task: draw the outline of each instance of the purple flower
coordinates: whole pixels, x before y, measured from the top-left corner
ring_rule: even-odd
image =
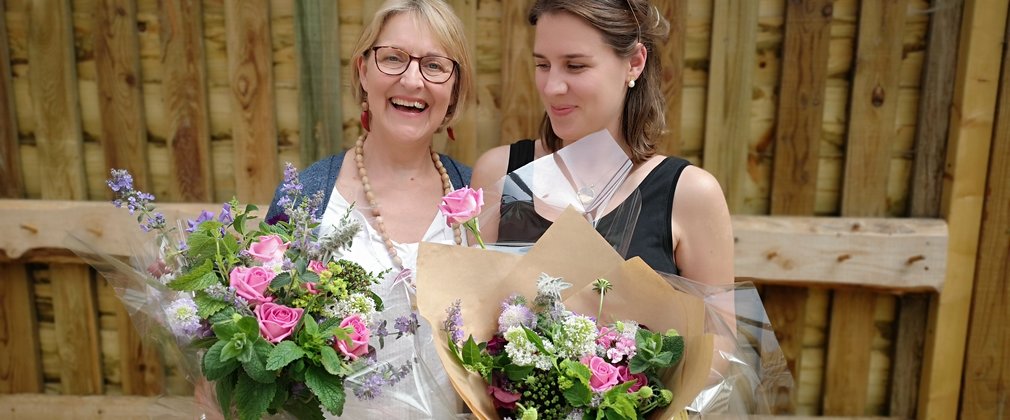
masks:
[[[224,224],[229,224],[234,221],[233,217],[231,213],[232,209],[230,203],[224,203],[221,211],[218,217],[218,221]]]
[[[191,233],[195,231],[202,222],[213,220],[214,218],[214,214],[208,211],[204,210],[200,214],[196,220],[187,220],[188,227],[185,231]]]
[[[457,298],[450,307],[446,309],[447,317],[443,325],[443,329],[451,338],[454,342],[458,344],[462,343],[464,334],[462,330],[463,322],[461,311],[461,300]]]
[[[381,372],[376,371],[367,375],[362,382],[360,387],[355,387],[354,392],[355,396],[361,400],[370,400],[382,395],[382,387],[386,382]]]
[[[501,353],[504,349],[507,342],[502,335],[496,334],[487,343],[486,348],[488,352],[491,356],[496,356]]]
[[[398,331],[397,338],[399,338],[405,335],[416,333],[419,325],[416,313],[411,312],[410,316],[400,316],[395,321],[394,328]]]
[[[106,183],[113,192],[117,192],[131,190],[133,189],[133,181],[132,177],[126,169],[111,169],[111,179],[107,179]]]

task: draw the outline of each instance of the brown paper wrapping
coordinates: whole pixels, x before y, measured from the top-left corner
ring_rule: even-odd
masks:
[[[564,279],[573,286],[563,292],[564,303],[569,310],[593,316],[597,313],[599,296],[592,288],[592,282],[601,277],[611,281],[615,287],[606,295],[601,321],[634,320],[660,333],[674,327],[685,339],[684,359],[665,379],[666,386],[673,391],[674,399],[671,405],[650,415],[651,420],[672,418],[691,402],[703,388],[709,375],[713,351],[713,337],[704,333],[704,305],[701,299],[678,291],[639,258],[626,261],[574,210],[563,213],[526,255],[520,255],[462,247],[425,243],[420,246],[417,269],[417,302],[420,313],[432,326],[437,352],[454,388],[478,418],[494,420],[498,417],[486,389],[487,385],[479,375],[466,371],[450,353],[445,332],[440,329],[446,319],[446,310],[455,300],[460,299],[465,332],[479,342],[489,340],[496,330],[501,301],[515,292],[531,299],[536,295],[536,280],[541,272]]]

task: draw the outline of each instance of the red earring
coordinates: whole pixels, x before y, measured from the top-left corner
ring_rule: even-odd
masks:
[[[452,127],[446,127],[446,131],[447,135],[450,140],[451,141],[455,141],[455,139],[454,132]]]
[[[362,102],[362,111],[360,117],[361,126],[366,132],[370,132],[370,114],[368,108],[367,102]]]

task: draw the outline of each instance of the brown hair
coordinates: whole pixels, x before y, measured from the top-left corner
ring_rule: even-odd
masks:
[[[446,121],[443,126],[451,124],[460,115],[456,111],[466,106],[474,89],[473,64],[466,40],[462,22],[445,2],[440,0],[389,0],[376,12],[370,23],[366,24],[353,50],[352,57],[367,58],[375,42],[388,19],[398,14],[408,14],[427,26],[431,30],[439,44],[445,49],[448,56],[457,62],[456,80],[453,87],[450,105],[447,110]],[[351,81],[355,100],[362,101],[367,94],[361,86],[358,66],[352,61]]]
[[[651,5],[648,0],[537,0],[530,10],[528,16],[529,23],[535,26],[541,15],[553,13],[568,13],[582,19],[600,33],[605,41],[619,57],[625,58],[634,55],[638,41],[642,43],[647,52],[646,64],[634,87],[627,90],[621,120],[621,130],[632,152],[632,162],[641,163],[656,154],[656,143],[665,127],[665,98],[661,89],[661,68],[660,55],[656,51],[657,44],[668,39],[670,25],[655,6]],[[546,111],[541,122],[541,135],[548,150],[557,151],[563,145],[562,141],[553,130]]]

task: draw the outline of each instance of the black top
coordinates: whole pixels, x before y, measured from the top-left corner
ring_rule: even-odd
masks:
[[[690,165],[689,161],[674,157],[667,157],[645,177],[637,189],[640,197],[641,206],[638,212],[638,200],[627,199],[600,220],[596,228],[619,252],[622,247],[617,244],[620,231],[637,212],[637,219],[624,258],[640,257],[656,271],[679,275],[679,270],[673,258],[672,234],[671,227],[672,205],[677,183],[684,168]],[[534,242],[545,232],[552,222],[537,214],[533,206],[532,193],[529,188],[514,172],[535,159],[534,140],[520,140],[510,146],[507,180],[504,187],[501,206],[501,220],[499,226],[499,242]]]

